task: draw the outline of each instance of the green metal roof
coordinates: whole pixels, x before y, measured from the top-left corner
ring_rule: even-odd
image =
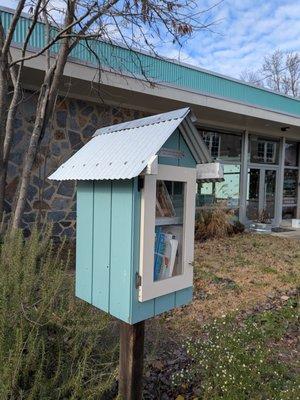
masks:
[[[264,89],[227,77],[223,76],[191,66],[162,58],[158,58],[151,55],[130,50],[120,46],[114,45],[96,40],[89,40],[89,45],[98,56],[101,61],[101,66],[109,68],[138,77],[144,76],[158,83],[163,83],[200,93],[223,98],[271,110],[296,116],[300,116],[300,100],[296,99]],[[71,53],[72,58],[80,62],[91,64],[97,66],[99,63],[97,57],[84,44],[79,44]],[[29,43],[30,46],[37,49],[43,47],[45,38],[44,30],[45,28],[44,23],[38,23]],[[14,43],[18,45],[22,44],[30,22],[28,18],[22,17],[17,27],[14,37]],[[0,13],[5,30],[9,27],[12,17],[13,10],[1,8]],[[52,51],[57,51],[57,44]]]

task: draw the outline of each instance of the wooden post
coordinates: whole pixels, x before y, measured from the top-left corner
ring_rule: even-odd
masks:
[[[141,400],[142,398],[143,361],[144,353],[144,340],[145,322],[141,320],[138,324],[130,325],[120,321],[120,346],[119,369],[119,396],[120,400]]]

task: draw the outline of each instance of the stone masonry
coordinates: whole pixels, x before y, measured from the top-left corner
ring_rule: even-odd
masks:
[[[51,125],[47,130],[42,140],[32,173],[23,221],[24,231],[28,233],[33,223],[37,222],[42,224],[46,222],[53,222],[53,235],[57,237],[66,236],[70,238],[75,236],[76,204],[75,182],[71,181],[56,182],[48,180],[47,176],[87,142],[98,128],[138,118],[144,116],[141,112],[73,99],[60,99],[53,117],[51,121]],[[23,156],[26,151],[33,124],[35,113],[36,96],[32,93],[27,92],[25,100],[15,121],[14,142],[9,164],[5,206],[5,211],[8,218],[12,209],[23,161]]]

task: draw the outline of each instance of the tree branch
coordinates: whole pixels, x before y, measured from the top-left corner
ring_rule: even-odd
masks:
[[[19,22],[20,16],[24,8],[25,2],[27,0],[20,0],[13,16],[13,18],[5,39],[2,50],[2,56],[5,57],[7,56],[15,30],[18,22]]]
[[[91,7],[87,10],[85,14],[84,14],[78,19],[77,19],[70,24],[57,34],[54,39],[53,39],[45,46],[39,51],[30,56],[24,57],[21,58],[13,61],[10,65],[10,67],[19,63],[23,61],[27,61],[37,57],[41,55],[46,51],[52,47],[57,41],[61,39],[62,35],[67,32],[73,27],[78,24],[85,18],[89,15],[92,8],[96,3],[93,3],[92,7]]]
[[[77,37],[72,44],[70,48],[70,52],[76,45],[81,39],[81,37],[83,34],[84,36],[87,31],[93,24],[95,22],[105,13],[115,5],[120,0],[109,0],[108,3],[103,6],[99,11],[95,13],[95,15],[88,20],[85,24],[85,25],[78,33]]]

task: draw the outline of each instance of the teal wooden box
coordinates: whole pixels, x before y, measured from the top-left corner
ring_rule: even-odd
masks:
[[[136,285],[136,277],[139,271],[139,249],[141,193],[138,189],[138,177],[128,180],[100,181],[79,181],[77,185],[77,195],[76,284],[76,296],[121,320],[131,324],[147,319],[191,302],[193,291],[192,287],[178,291],[144,302],[138,302],[138,289]],[[178,131],[175,131],[163,147],[170,149],[179,150],[184,153],[184,158],[178,159],[159,157],[159,163],[164,164],[196,168],[196,163],[186,143]]]
[[[198,163],[206,163],[211,161],[207,148],[193,125],[190,110],[186,108],[154,116],[99,129],[90,141],[48,178],[56,180],[77,180],[77,226],[76,249],[76,296],[126,323],[133,324],[190,302],[193,294],[192,282],[193,234],[194,194],[196,194],[196,168]],[[160,179],[172,181],[185,182],[182,224],[181,244],[181,255],[182,271],[173,276],[157,282],[151,272],[154,267],[155,208],[157,203],[155,184]],[[145,182],[145,187],[141,187],[140,181]],[[171,256],[159,255],[166,258]]]

